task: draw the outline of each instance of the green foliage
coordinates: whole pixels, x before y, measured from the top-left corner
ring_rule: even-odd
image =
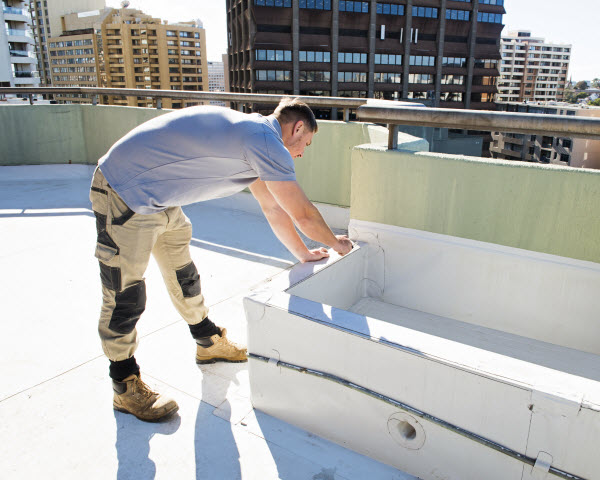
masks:
[[[600,107],[600,98],[599,98],[595,100],[588,103],[588,104],[592,106],[596,106]]]
[[[600,78],[594,78],[591,83],[591,87],[594,88],[600,88]]]
[[[583,80],[578,82],[575,85],[575,89],[578,90],[584,90],[589,88],[588,82]]]
[[[578,93],[576,96],[577,99],[581,99],[589,97],[589,94],[588,94],[584,92],[580,92],[582,93]]]
[[[574,91],[570,89],[566,89],[565,92],[564,96],[564,100],[569,103],[577,103],[577,100],[576,95]]]

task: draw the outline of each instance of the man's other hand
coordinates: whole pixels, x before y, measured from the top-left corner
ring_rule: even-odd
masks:
[[[302,263],[319,261],[324,258],[328,258],[329,254],[326,248],[322,247],[321,248],[308,251],[305,257],[300,259]]]
[[[350,252],[353,248],[353,244],[346,235],[336,235],[338,242],[333,248],[338,254],[342,256]]]

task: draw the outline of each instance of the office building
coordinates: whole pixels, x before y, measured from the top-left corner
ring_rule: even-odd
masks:
[[[225,79],[224,62],[214,62],[208,61],[208,69],[209,91],[212,92],[225,92]],[[219,101],[210,101],[210,104],[213,105],[226,106],[225,102]]]
[[[533,134],[525,134],[494,132],[492,136],[493,142],[490,147],[492,157],[501,159],[554,164],[576,167],[593,168],[600,168],[600,141],[577,138],[558,137]],[[555,115],[600,117],[600,108],[592,107],[577,106],[570,104],[545,103],[517,102],[499,102],[498,106],[500,111]]]
[[[3,0],[0,15],[0,21],[4,28],[0,29],[0,86],[6,87],[39,86],[40,81],[38,76],[35,53],[35,41],[31,29],[31,19],[29,11],[28,1]]]
[[[455,108],[494,109],[504,7],[503,0],[482,0],[471,2],[420,0],[350,1],[332,0],[227,0],[227,13],[229,44],[229,78],[232,92],[362,97],[427,100],[436,106]]]
[[[102,11],[82,12],[62,16],[64,31],[62,36],[50,38],[51,73],[53,86],[94,86],[112,88],[126,88],[200,91],[208,89],[205,31],[194,22],[168,24],[134,9],[107,9]],[[108,104],[150,107],[156,105],[156,100],[141,95],[137,97],[104,96],[99,101]],[[179,108],[200,103],[180,100],[164,99],[163,106],[167,108]],[[89,102],[89,99],[79,99],[73,96],[65,96],[62,100],[70,102]]]
[[[521,30],[512,32],[502,38],[500,77],[498,85],[498,101],[507,102],[539,101],[543,102],[552,101],[562,101],[564,97],[564,91],[567,84],[568,73],[572,46],[568,44],[554,44],[546,42],[543,38],[532,37],[530,31]]]

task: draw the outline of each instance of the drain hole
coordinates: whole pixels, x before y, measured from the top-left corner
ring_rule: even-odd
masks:
[[[416,431],[414,427],[409,423],[405,421],[399,421],[397,427],[399,432],[401,436],[404,440],[411,441],[416,438]]]

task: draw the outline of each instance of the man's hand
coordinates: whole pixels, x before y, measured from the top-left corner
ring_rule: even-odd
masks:
[[[336,235],[337,240],[338,240],[337,244],[332,247],[338,254],[342,256],[350,252],[353,248],[353,244],[346,235]]]
[[[328,258],[329,254],[326,248],[323,247],[321,248],[307,251],[306,254],[299,259],[302,263],[319,261],[324,258]]]

